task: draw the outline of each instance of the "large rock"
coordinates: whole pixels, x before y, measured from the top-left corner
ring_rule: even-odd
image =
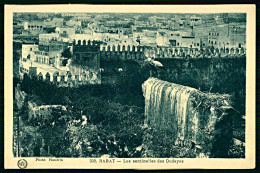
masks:
[[[21,91],[21,87],[19,83],[15,89],[15,98],[16,104],[18,109],[21,110],[24,105],[26,101],[27,95],[24,91]]]
[[[183,147],[197,148],[208,157],[227,157],[228,149],[231,144],[232,136],[232,117],[232,109],[229,95],[220,95],[208,93],[204,93],[196,89],[164,81],[154,78],[150,78],[143,83],[142,87],[145,100],[145,123],[149,126],[160,130],[166,133],[157,138],[164,138],[165,135],[171,134],[172,144]]]

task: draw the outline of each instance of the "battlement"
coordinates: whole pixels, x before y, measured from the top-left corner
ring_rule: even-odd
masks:
[[[187,57],[188,56],[196,58],[197,57],[217,57],[236,56],[244,56],[246,53],[246,49],[242,47],[242,48],[229,47],[225,48],[204,48],[200,49],[196,48],[178,47],[145,47],[144,52],[146,57],[163,58],[185,57]]]
[[[73,52],[99,52],[101,42],[99,41],[92,40],[94,41],[88,40],[74,40],[72,44],[73,46]]]
[[[185,57],[192,58],[215,57],[238,57],[246,55],[246,47],[237,48],[239,47],[226,47],[216,48],[212,47],[204,48],[198,48],[176,47],[167,47],[159,46],[155,47],[149,46],[122,45],[106,45],[101,43],[103,42],[92,40],[94,41],[88,40],[89,41],[83,40],[77,40],[77,45],[74,39],[73,46],[73,52],[95,52],[99,53],[101,59],[144,59],[148,57],[161,58],[180,58]]]
[[[219,48],[215,48],[211,47],[198,49],[198,48],[176,47],[161,47],[141,46],[119,45],[100,45],[100,51],[101,57],[102,59],[102,55],[107,57],[105,58],[114,58],[110,56],[115,56],[117,55],[122,57],[119,59],[136,59],[136,55],[140,58],[154,57],[155,58],[170,58],[189,57],[193,58],[206,57],[234,57],[245,56],[246,52],[246,48],[242,47],[241,48],[233,47]],[[134,58],[133,56],[132,54],[134,54]]]
[[[78,46],[85,46],[83,45],[92,46],[101,46],[99,45],[103,42],[100,41],[94,40],[84,40],[86,39],[82,40],[76,40],[74,39],[72,43],[75,47],[75,45]]]
[[[144,53],[144,46],[138,46],[132,45],[134,46],[128,45],[100,45],[100,56],[101,60],[104,59],[108,60],[111,59],[131,59],[140,60],[145,58]]]
[[[143,52],[144,50],[144,46],[126,45],[100,45],[100,51],[103,52],[101,51],[116,52]]]

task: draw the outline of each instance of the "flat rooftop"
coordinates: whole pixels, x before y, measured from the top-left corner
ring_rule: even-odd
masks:
[[[39,62],[34,62],[30,60],[27,59],[26,63],[25,61],[22,62],[23,66],[28,68],[31,67],[37,67],[37,73],[41,71],[48,71],[50,73],[58,72],[61,73],[66,73],[66,72],[65,68],[64,70],[60,69],[57,68],[47,64],[37,63]]]

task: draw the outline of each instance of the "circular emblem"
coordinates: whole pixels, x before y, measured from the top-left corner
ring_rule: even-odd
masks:
[[[17,164],[20,169],[24,169],[27,168],[28,163],[27,162],[25,159],[20,159],[17,163]]]

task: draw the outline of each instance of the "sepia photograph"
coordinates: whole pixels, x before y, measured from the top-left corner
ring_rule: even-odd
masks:
[[[249,88],[254,89],[248,72],[254,64],[253,41],[248,39],[249,29],[248,13],[242,10],[233,12],[221,10],[216,12],[187,10],[177,12],[137,11],[122,11],[65,10],[50,10],[42,12],[35,10],[12,10],[9,23],[11,36],[7,39],[11,46],[10,57],[4,57],[10,59],[9,94],[11,114],[5,114],[9,124],[8,143],[8,156],[16,159],[14,169],[23,169],[34,167],[30,159],[38,165],[53,163],[65,164],[66,159],[88,159],[86,165],[123,164],[166,164],[174,169],[174,164],[184,164],[185,159],[207,160],[214,159],[237,160],[241,161],[251,158],[250,165],[254,165],[253,154],[247,155],[248,145],[253,146],[254,138],[254,107],[247,107]],[[251,117],[251,123],[247,122]]]

